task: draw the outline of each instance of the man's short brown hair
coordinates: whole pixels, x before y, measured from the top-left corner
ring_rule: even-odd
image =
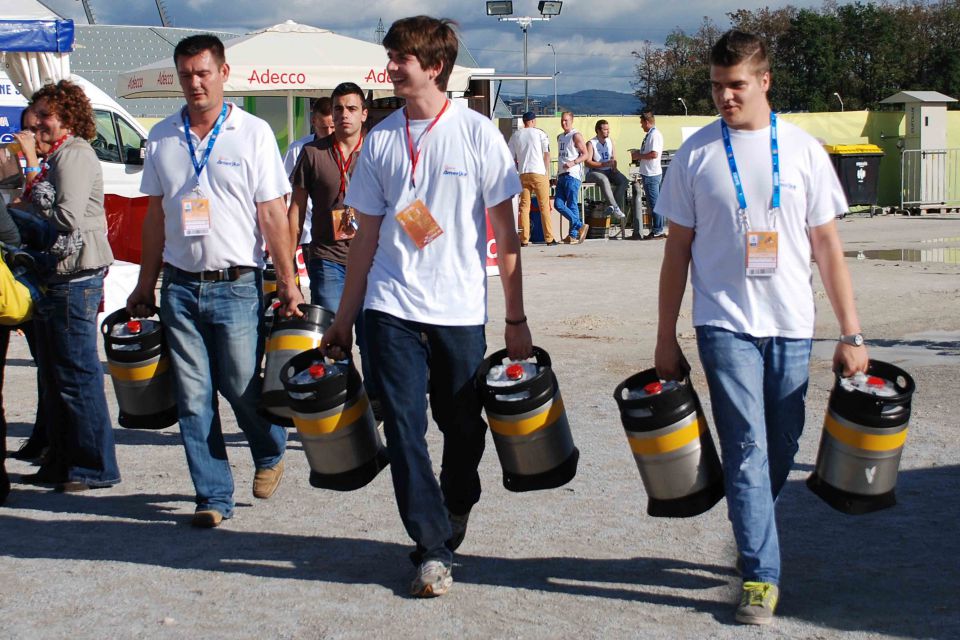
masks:
[[[760,75],[770,70],[769,61],[765,44],[759,37],[753,34],[737,30],[730,30],[723,35],[712,48],[710,58],[710,65],[725,67],[732,67],[748,61],[753,67],[755,72]]]
[[[595,133],[599,134],[600,132],[601,127],[605,125],[609,125],[608,121],[604,119],[599,119],[595,124]]]
[[[641,120],[645,122],[651,123],[651,124],[655,122],[655,116],[652,110],[644,109],[640,115]]]
[[[424,70],[442,65],[440,73],[435,79],[436,86],[442,91],[446,91],[448,81],[457,57],[459,43],[453,27],[458,25],[451,19],[439,19],[421,15],[397,20],[390,28],[383,40],[382,45],[402,55],[410,55],[416,57]]]
[[[178,67],[179,58],[190,58],[199,55],[205,51],[209,51],[214,61],[218,66],[222,66],[226,61],[224,45],[218,37],[211,34],[198,34],[186,37],[179,41],[174,50],[174,57],[175,67]]]

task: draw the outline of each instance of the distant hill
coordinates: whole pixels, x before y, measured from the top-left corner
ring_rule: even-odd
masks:
[[[571,110],[577,114],[598,115],[630,115],[638,113],[643,103],[631,94],[605,90],[585,90],[570,94],[558,94],[558,104],[560,110]],[[535,100],[539,101],[542,106],[541,113],[552,111],[554,96],[550,95],[529,95],[531,103]],[[522,103],[523,95],[504,95],[500,97],[507,103],[518,101]],[[520,109],[522,113],[522,104]]]

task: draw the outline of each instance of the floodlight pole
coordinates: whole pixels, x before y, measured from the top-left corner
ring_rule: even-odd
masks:
[[[554,111],[553,115],[555,116],[558,109],[557,81],[558,72],[557,69],[557,54],[555,49],[552,43],[547,43],[547,46],[550,47],[553,53],[554,61],[554,72],[553,76],[554,84]]]
[[[549,21],[550,17],[532,17],[526,16],[524,17],[500,17],[497,21],[506,22],[517,22],[523,32],[523,68],[524,76],[528,75],[528,30],[532,22],[537,21]],[[524,111],[529,111],[528,80],[524,79]]]

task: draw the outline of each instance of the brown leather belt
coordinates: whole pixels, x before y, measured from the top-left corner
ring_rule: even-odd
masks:
[[[218,270],[212,270],[197,272],[189,272],[170,265],[176,274],[184,278],[198,281],[211,282],[234,281],[246,274],[255,271],[256,267],[240,266],[236,266]]]

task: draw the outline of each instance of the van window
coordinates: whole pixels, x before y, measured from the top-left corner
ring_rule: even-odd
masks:
[[[98,158],[102,161],[117,163],[121,163],[120,149],[113,120],[113,113],[103,110],[94,110],[94,115],[96,127],[96,135],[95,139],[91,141],[91,145],[95,151]]]
[[[126,162],[131,158],[131,151],[135,157],[139,158],[139,154],[143,139],[130,123],[118,115],[116,118],[117,128],[119,132],[121,145],[120,145],[123,161]]]

